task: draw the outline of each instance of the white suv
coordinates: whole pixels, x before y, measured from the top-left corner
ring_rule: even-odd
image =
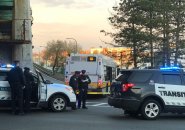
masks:
[[[36,69],[36,74],[32,73],[32,74],[34,77],[34,82],[32,86],[31,103],[32,106],[44,108],[48,108],[55,112],[60,112],[65,110],[67,106],[73,108],[77,107],[76,106],[76,97],[73,90],[70,86],[65,86],[67,85],[61,84],[52,83],[49,81],[44,79],[41,73],[37,70]],[[11,89],[9,84],[7,80],[7,74],[10,70],[12,68],[0,68],[0,106],[3,107],[11,106]]]

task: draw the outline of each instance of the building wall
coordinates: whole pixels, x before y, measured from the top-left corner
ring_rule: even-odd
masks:
[[[14,16],[14,38],[17,40],[24,40],[31,41],[32,39],[31,23],[32,19],[31,13],[30,2],[29,0],[15,0],[14,7],[15,5]]]
[[[28,0],[15,0],[15,4],[14,2],[15,7],[14,16],[15,14],[14,27],[14,36],[15,40],[25,40],[30,42],[28,44],[24,44],[16,45],[14,47],[14,55],[13,60],[20,60],[22,68],[23,67],[28,67],[32,69],[33,69],[32,52],[32,36],[31,25],[32,19],[31,12],[30,1]]]

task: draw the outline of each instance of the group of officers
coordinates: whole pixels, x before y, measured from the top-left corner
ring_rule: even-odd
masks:
[[[14,61],[14,63],[15,67],[10,70],[8,74],[8,81],[10,85],[11,89],[12,107],[12,114],[16,114],[23,115],[30,112],[30,104],[32,88],[31,88],[34,81],[34,79],[30,72],[30,69],[26,67],[24,69],[24,73],[20,66],[20,62],[18,61]]]
[[[69,84],[73,89],[76,95],[78,103],[77,106],[78,109],[82,108],[85,109],[89,109],[86,106],[87,93],[88,89],[88,84],[92,83],[91,82],[91,80],[87,74],[86,76],[86,70],[82,70],[81,72],[79,71],[75,71],[74,75],[70,78]],[[73,108],[73,109],[77,109],[75,108],[77,107]],[[76,92],[78,91],[79,93]]]
[[[26,67],[24,69],[24,73],[20,66],[20,62],[18,61],[14,61],[14,63],[15,67],[10,70],[8,74],[8,81],[10,85],[11,89],[12,108],[12,114],[16,114],[23,115],[30,112],[30,103],[31,99],[32,87],[34,80],[34,79],[31,73],[30,74],[30,69]],[[70,78],[70,80],[69,84],[73,89],[76,95],[78,101],[77,108],[80,109],[80,108],[87,109],[86,104],[87,95],[88,85],[89,83],[90,85],[91,81],[88,75],[84,74],[86,73],[86,70],[82,70],[81,72],[79,71],[75,71],[74,75]],[[77,95],[77,89],[79,93]],[[76,109],[76,106],[75,108],[72,109]]]

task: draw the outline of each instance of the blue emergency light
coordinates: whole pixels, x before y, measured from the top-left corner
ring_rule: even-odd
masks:
[[[9,64],[4,64],[0,66],[2,68],[14,68],[16,66]]]
[[[170,67],[161,67],[160,70],[170,70],[168,71],[173,70],[180,70],[181,68],[176,66],[172,66]]]

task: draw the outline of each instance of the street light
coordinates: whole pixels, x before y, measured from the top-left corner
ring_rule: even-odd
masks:
[[[77,53],[77,42],[75,38],[65,38],[67,39],[71,39],[75,41],[76,46],[75,51],[76,49],[76,55]]]

